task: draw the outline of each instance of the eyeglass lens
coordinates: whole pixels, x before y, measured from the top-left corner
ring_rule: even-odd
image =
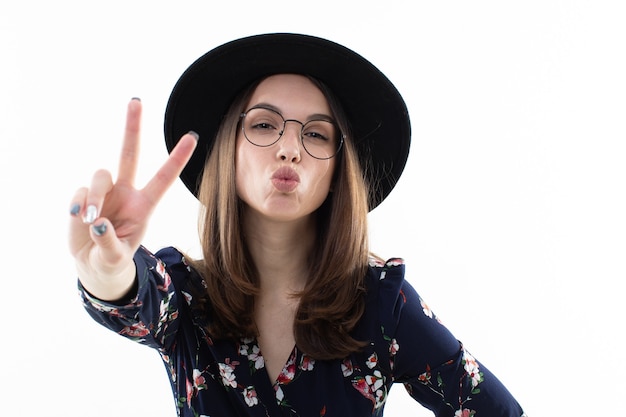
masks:
[[[339,150],[342,143],[337,125],[329,120],[310,120],[303,124],[303,123],[296,120],[285,120],[282,115],[270,109],[258,107],[249,110],[243,114],[243,132],[248,141],[255,145],[262,147],[267,147],[272,145],[278,141],[283,133],[287,122],[292,122],[302,124],[300,137],[304,148],[312,157],[319,159],[327,159],[333,157]]]

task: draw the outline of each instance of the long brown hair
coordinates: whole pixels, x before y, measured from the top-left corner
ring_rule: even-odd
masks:
[[[364,346],[366,342],[355,340],[350,334],[363,313],[365,305],[363,280],[367,271],[368,257],[367,217],[368,209],[367,188],[345,115],[333,94],[323,83],[309,77],[325,96],[340,128],[346,137],[336,165],[332,191],[317,212],[317,232],[315,249],[310,258],[308,279],[304,290],[297,295],[300,300],[294,323],[294,338],[299,349],[316,359],[343,358]],[[207,332],[214,339],[238,339],[244,337],[258,336],[253,316],[255,297],[259,292],[257,271],[251,260],[242,231],[242,204],[237,195],[235,185],[235,157],[236,139],[240,116],[260,79],[243,92],[232,104],[224,119],[204,168],[199,194],[202,207],[199,218],[199,227],[203,259],[190,262],[206,282],[206,292],[202,297],[207,310]]]

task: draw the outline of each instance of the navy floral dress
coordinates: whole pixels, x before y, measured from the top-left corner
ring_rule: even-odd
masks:
[[[203,288],[202,279],[186,263],[182,254],[173,248],[166,248],[154,255],[141,247],[134,257],[138,274],[138,295],[126,305],[116,305],[93,298],[78,284],[85,309],[99,323],[123,336],[156,349],[161,356],[168,372],[179,416],[235,416],[352,417],[381,416],[388,393],[393,383],[402,383],[413,398],[439,416],[470,417],[517,417],[525,416],[520,406],[503,385],[463,347],[441,323],[415,291],[404,279],[404,267],[402,259],[392,259],[384,263],[372,261],[366,279],[368,307],[353,334],[357,339],[371,341],[365,349],[342,360],[316,361],[295,347],[276,381],[270,381],[264,366],[264,358],[254,337],[243,339],[236,343],[213,339],[203,331],[202,317],[192,295]]]

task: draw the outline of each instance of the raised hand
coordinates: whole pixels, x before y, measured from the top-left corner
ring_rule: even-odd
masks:
[[[71,253],[75,259],[80,280],[84,287],[93,295],[104,300],[116,300],[124,296],[132,288],[135,277],[135,268],[132,259],[145,233],[150,215],[164,194],[179,175],[191,156],[197,143],[197,135],[191,132],[183,136],[170,154],[168,159],[143,189],[136,189],[134,183],[139,153],[139,142],[141,111],[141,102],[137,99],[132,99],[128,106],[126,125],[117,178],[114,182],[110,173],[104,170],[97,171],[94,175],[90,187],[78,189],[72,200],[69,243]]]

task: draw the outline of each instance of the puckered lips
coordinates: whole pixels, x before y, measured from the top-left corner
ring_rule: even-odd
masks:
[[[297,187],[300,182],[300,179],[296,171],[289,167],[285,166],[276,170],[273,174],[271,178],[272,183],[277,190],[283,193],[289,193],[293,191]]]

